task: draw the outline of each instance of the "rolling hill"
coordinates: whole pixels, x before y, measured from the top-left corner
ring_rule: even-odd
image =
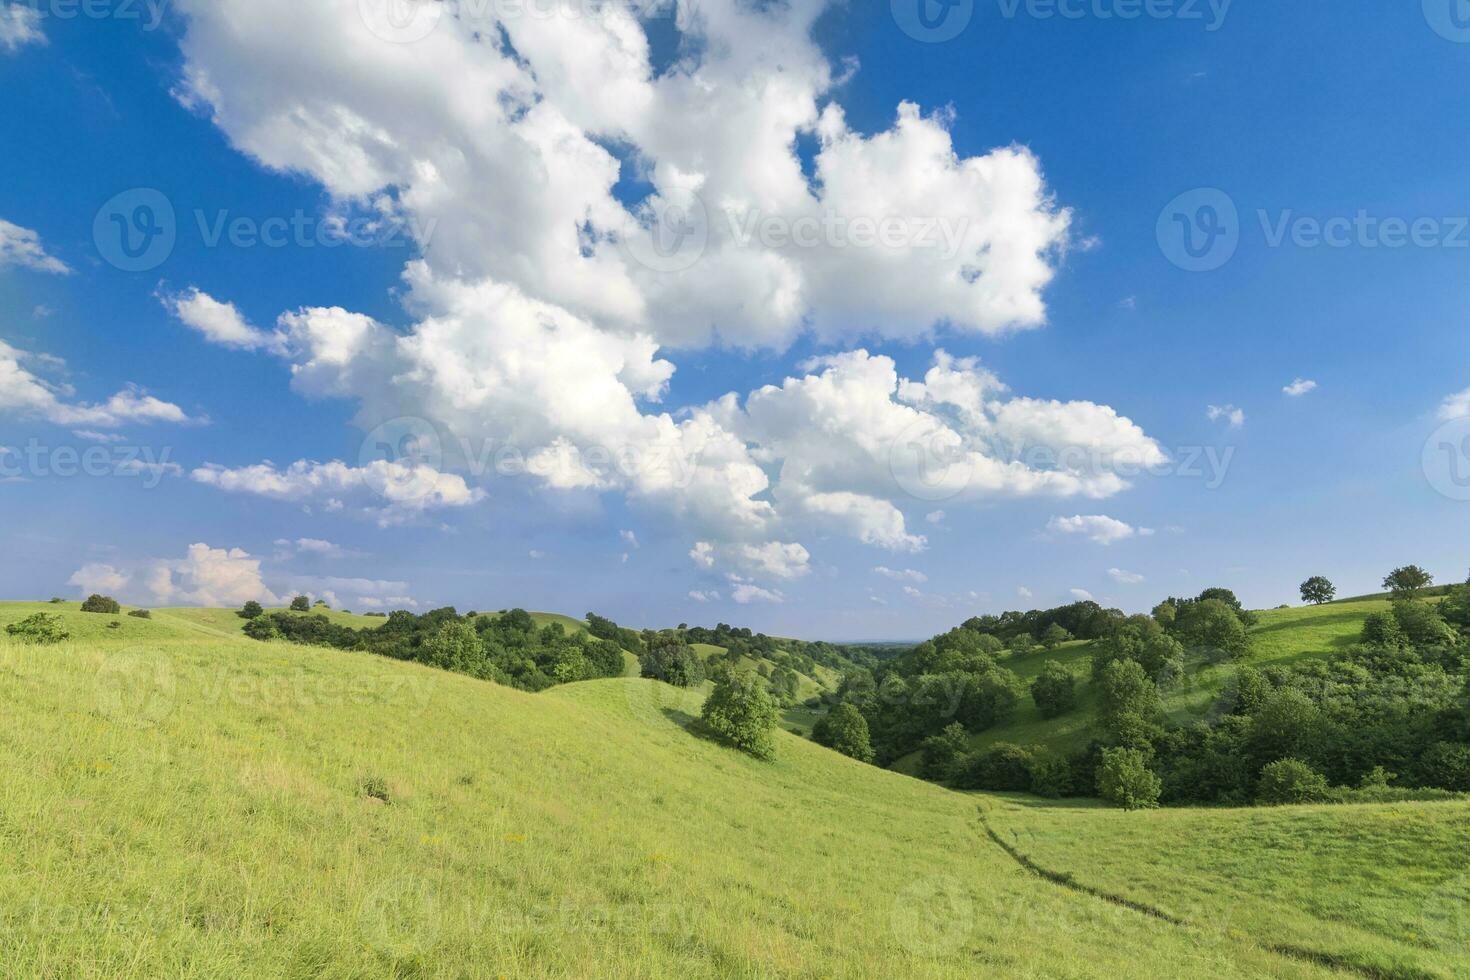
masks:
[[[92,616],[61,609],[73,639],[56,647],[23,646],[0,635],[0,834],[0,959],[14,975],[49,977],[521,977],[1222,976],[1325,977],[1387,963],[1395,976],[1453,976],[1456,934],[1439,895],[1457,896],[1452,855],[1465,853],[1466,805],[1433,804],[1261,811],[1174,811],[1144,816],[954,792],[850,760],[781,732],[776,762],[763,764],[702,738],[690,726],[699,698],[640,678],[591,681],[533,695],[421,666],[357,653],[245,640],[193,613],[158,611],[152,620]],[[1021,865],[1017,832],[1035,860],[1082,876],[1059,883]],[[1395,936],[1422,899],[1438,929]],[[1325,872],[1285,882],[1268,865],[1278,859]],[[0,604],[0,625],[29,615],[33,605]],[[1413,836],[1443,843],[1444,856],[1407,844]],[[1161,916],[1126,897],[1137,894],[1178,914]],[[1293,903],[1273,918],[1267,901]]]
[[[1010,719],[972,737],[971,744],[977,748],[1003,741],[1023,745],[1042,745],[1067,753],[1084,747],[1093,736],[1098,693],[1090,678],[1092,641],[1073,641],[1048,652],[1039,648],[1026,655],[1006,654],[1000,661],[1029,687],[1050,660],[1063,664],[1078,678],[1078,701],[1076,709],[1052,720],[1044,719],[1028,694],[1022,698]],[[1304,607],[1258,611],[1259,622],[1249,630],[1253,648],[1244,662],[1256,667],[1284,666],[1309,659],[1328,656],[1356,643],[1367,615],[1392,609],[1388,600],[1372,599]],[[1190,663],[1185,685],[1163,694],[1164,713],[1168,720],[1182,725],[1207,716],[1218,695],[1233,675],[1231,665],[1211,666],[1198,661]],[[895,762],[894,769],[909,773],[917,771],[917,752]]]

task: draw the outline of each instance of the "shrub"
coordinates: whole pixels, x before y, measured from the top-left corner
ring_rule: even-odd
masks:
[[[1040,748],[1033,753],[1030,765],[1030,791],[1039,796],[1056,799],[1068,795],[1072,790],[1072,767],[1067,759],[1048,749]]]
[[[1325,778],[1304,762],[1293,758],[1286,758],[1270,763],[1263,768],[1256,792],[1257,803],[1268,805],[1298,804],[1326,800],[1329,793],[1329,787]]]
[[[1407,646],[1408,640],[1401,628],[1396,617],[1387,613],[1373,613],[1366,617],[1360,636],[1361,642],[1366,645],[1391,649],[1401,649]]]
[[[1055,661],[1046,664],[1042,672],[1032,684],[1030,689],[1033,700],[1043,718],[1050,719],[1066,713],[1075,707],[1076,701],[1075,678],[1071,671]]]
[[[129,612],[127,615],[131,617],[143,619],[151,619],[151,611],[146,609],[136,609]]]
[[[261,604],[257,601],[252,600],[246,602],[236,615],[248,620],[253,620],[263,615],[264,610]]]
[[[381,777],[373,775],[366,775],[359,780],[358,789],[360,795],[366,798],[376,799],[384,803],[391,803],[391,793],[385,780]]]
[[[60,617],[39,613],[20,621],[6,626],[6,633],[24,642],[45,645],[56,644],[68,639],[70,634],[62,628]]]
[[[260,617],[247,622],[243,631],[247,637],[260,641],[269,641],[283,639],[283,634],[274,621],[268,617]]]
[[[842,703],[815,723],[813,730],[813,739],[819,743],[845,755],[863,762],[871,762],[874,757],[867,720],[856,707],[848,703]]]
[[[114,620],[109,623],[107,628],[112,629],[119,629],[122,627],[122,623],[118,620]]]
[[[113,598],[97,594],[93,594],[84,601],[81,607],[81,611],[89,613],[118,614],[121,610],[120,604]]]
[[[1031,784],[1031,755],[1027,750],[1017,745],[1001,742],[965,757],[957,766],[955,785],[959,788],[998,791],[1028,791]]]
[[[311,604],[308,596],[297,596],[292,599],[289,607],[290,611],[299,612],[309,612],[311,609]]]
[[[1456,791],[1470,791],[1470,746],[1455,743],[1439,742],[1430,747],[1425,753],[1421,764],[1427,783],[1435,787]]]
[[[60,597],[52,597],[49,601],[50,604],[62,604],[66,601]]]
[[[954,777],[956,765],[963,757],[968,746],[969,735],[964,726],[956,722],[947,726],[940,733],[926,738],[921,745],[920,777],[929,780],[946,781]]]
[[[732,745],[759,759],[767,760],[774,757],[775,751],[773,736],[777,718],[776,708],[761,682],[748,672],[726,673],[717,683],[705,703],[702,713],[702,721],[709,730]]]
[[[1097,775],[1097,789],[1103,799],[1126,810],[1149,809],[1157,807],[1161,790],[1161,780],[1149,768],[1144,754],[1140,750],[1125,748],[1103,749],[1101,765]]]
[[[1398,601],[1393,604],[1392,615],[1409,643],[1417,647],[1431,647],[1453,645],[1456,641],[1456,634],[1436,608],[1426,603],[1411,601]]]
[[[678,687],[695,687],[706,679],[705,665],[682,638],[673,634],[658,634],[647,642],[645,651],[640,657],[641,676],[657,679]]]

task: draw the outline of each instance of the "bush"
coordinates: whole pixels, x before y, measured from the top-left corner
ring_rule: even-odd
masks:
[[[969,735],[964,726],[956,722],[948,725],[940,733],[926,738],[921,744],[920,777],[928,780],[947,781],[955,776],[956,764],[963,758],[968,747]]]
[[[1039,796],[1056,799],[1069,795],[1072,791],[1072,767],[1067,759],[1048,749],[1042,748],[1033,753],[1030,766],[1030,791]]]
[[[373,775],[363,776],[359,781],[358,790],[360,795],[366,798],[375,799],[385,803],[391,803],[391,793],[385,780],[381,777]]]
[[[1001,742],[965,757],[957,766],[955,784],[958,788],[997,791],[1029,791],[1031,784],[1031,755],[1027,750],[1017,745]]]
[[[1097,775],[1097,790],[1103,799],[1126,810],[1149,809],[1157,807],[1161,790],[1161,780],[1149,768],[1144,754],[1140,750],[1125,748],[1103,749],[1101,765]]]
[[[247,622],[243,631],[247,637],[260,641],[270,641],[284,638],[282,633],[271,617],[260,617]]]
[[[1104,730],[1117,737],[1123,726],[1123,718],[1135,718],[1148,722],[1156,715],[1161,705],[1157,687],[1136,660],[1118,660],[1107,665],[1100,680],[1101,696],[1099,718]]]
[[[62,604],[66,601],[60,597],[52,597],[49,601],[50,604]]]
[[[1404,634],[1396,617],[1387,613],[1374,613],[1367,616],[1363,625],[1360,638],[1364,645],[1393,649],[1401,649],[1408,645],[1408,639]]]
[[[80,611],[90,613],[117,614],[122,610],[120,604],[114,599],[108,596],[93,594],[84,601]]]
[[[1470,746],[1454,743],[1438,742],[1426,751],[1421,763],[1426,782],[1432,786],[1453,791],[1470,791]]]
[[[653,678],[678,687],[696,687],[706,679],[705,665],[682,638],[673,634],[658,634],[650,639],[646,645],[647,649],[640,657],[640,670],[643,677]]]
[[[1046,650],[1053,650],[1062,644],[1073,639],[1072,634],[1065,628],[1059,624],[1053,623],[1042,634],[1041,641]]]
[[[1075,678],[1072,672],[1057,662],[1053,661],[1046,664],[1042,672],[1032,684],[1030,689],[1033,700],[1043,718],[1048,719],[1054,718],[1066,713],[1075,707],[1077,697],[1075,687]]]
[[[129,612],[127,615],[131,617],[143,619],[151,619],[151,611],[146,609],[136,609]]]
[[[61,618],[43,613],[39,613],[18,622],[6,625],[6,634],[25,642],[41,645],[49,645],[59,643],[69,638],[70,634],[61,627]]]
[[[861,762],[871,762],[874,757],[867,720],[853,704],[843,703],[818,720],[813,728],[813,740]]]
[[[425,640],[419,649],[418,660],[426,665],[464,673],[475,673],[485,657],[485,650],[479,635],[470,622],[456,620],[446,624]]]
[[[256,601],[252,600],[246,602],[236,615],[248,620],[253,620],[263,615],[264,610],[261,604]]]
[[[307,612],[311,611],[311,604],[308,596],[297,596],[292,599],[289,607],[290,611],[297,612]]]
[[[1257,803],[1268,805],[1299,804],[1327,800],[1329,793],[1329,787],[1325,778],[1305,763],[1297,759],[1287,758],[1270,763],[1263,768],[1256,792]]]
[[[702,721],[709,730],[727,742],[759,759],[768,760],[775,756],[773,734],[777,718],[776,708],[761,682],[748,672],[726,674],[717,682],[702,711]]]
[[[1457,638],[1454,631],[1435,607],[1423,602],[1399,601],[1393,604],[1393,617],[1409,643],[1417,647],[1454,646]]]

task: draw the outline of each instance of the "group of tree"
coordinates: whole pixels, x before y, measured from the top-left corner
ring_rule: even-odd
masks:
[[[497,614],[459,614],[452,606],[419,615],[404,610],[391,613],[381,625],[360,629],[336,623],[320,612],[267,612],[250,602],[240,613],[249,620],[244,627],[246,635],[259,640],[282,639],[297,643],[364,651],[463,673],[533,692],[561,683],[621,675],[625,666],[622,648],[614,640],[597,637],[588,632],[569,631],[556,622],[538,628],[529,613],[518,608]]]
[[[1322,799],[1369,799],[1470,791],[1470,585],[1452,587],[1438,604],[1422,599],[1433,578],[1413,565],[1392,571],[1384,584],[1394,598],[1389,611],[1367,616],[1359,644],[1323,658],[1261,669],[1250,664],[1250,628],[1258,619],[1227,589],[1211,588],[1191,598],[1167,598],[1147,616],[1126,616],[1114,610],[1080,617],[1080,636],[1092,640],[1090,669],[1083,673],[1051,660],[1034,677],[1028,691],[1042,717],[1056,718],[1076,709],[1082,688],[1091,686],[1097,710],[1091,743],[1070,755],[1000,742],[973,751],[974,736],[1008,717],[1021,690],[1007,664],[1021,654],[999,623],[1061,621],[1047,613],[978,618],[918,646],[877,670],[848,675],[835,708],[819,723],[812,737],[846,754],[886,764],[918,748],[920,775],[960,788],[1029,791],[1046,796],[1099,796],[1129,808],[1169,804],[1270,804]],[[1162,705],[1201,672],[1226,680],[1211,704],[1195,705],[1170,718]],[[1330,601],[1336,590],[1320,575],[1302,585],[1306,601]]]

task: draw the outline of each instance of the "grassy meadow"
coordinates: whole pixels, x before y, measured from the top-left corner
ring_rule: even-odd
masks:
[[[202,615],[158,611],[152,621],[85,614],[60,609],[74,639],[54,647],[25,646],[0,636],[0,738],[8,765],[0,773],[0,959],[9,975],[33,977],[883,977],[1342,976],[1331,960],[1272,947],[1318,941],[1323,955],[1348,949],[1344,933],[1297,934],[1299,924],[1362,912],[1351,953],[1451,977],[1455,960],[1438,945],[1391,935],[1413,904],[1446,888],[1454,862],[1400,847],[1390,876],[1378,859],[1388,835],[1428,834],[1463,853],[1465,808],[1452,805],[1198,813],[1211,835],[1179,823],[1195,812],[1136,815],[954,792],[850,760],[781,732],[776,762],[763,764],[691,731],[699,696],[632,677],[568,685],[537,695],[374,655],[245,640]],[[1109,887],[1137,889],[1181,909],[1211,909],[1178,925],[1029,874],[983,832],[982,810],[1002,834],[1026,827],[1046,839],[1026,846]],[[1316,892],[1282,891],[1299,909],[1273,923],[1240,868],[1269,869],[1270,849],[1255,828],[1272,825],[1332,874]],[[0,624],[23,618],[34,606],[0,603]],[[1382,812],[1374,833],[1356,833],[1365,812]],[[1128,878],[1128,856],[1160,881]],[[1399,898],[1360,899],[1404,881]],[[1221,854],[1227,842],[1243,855],[1235,866]],[[1290,831],[1299,812],[1311,830]]]

